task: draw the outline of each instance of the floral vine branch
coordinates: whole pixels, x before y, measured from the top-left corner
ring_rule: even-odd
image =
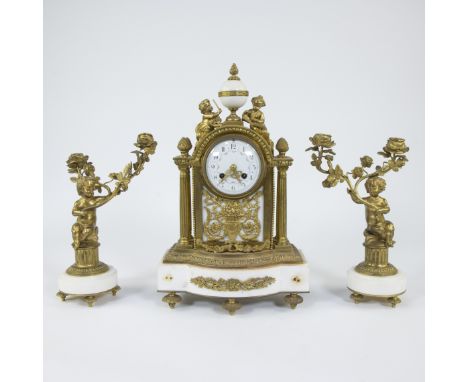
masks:
[[[374,161],[370,156],[366,155],[360,158],[360,166],[353,167],[352,171],[345,173],[339,165],[334,166],[333,164],[335,153],[332,148],[335,144],[331,135],[325,134],[317,134],[309,138],[312,144],[306,151],[313,151],[311,165],[315,167],[320,172],[327,175],[326,179],[322,183],[323,187],[329,188],[334,187],[339,183],[345,182],[348,187],[348,192],[354,200],[373,208],[374,206],[366,201],[359,195],[358,188],[363,181],[369,178],[385,175],[389,171],[398,171],[405,165],[408,160],[405,154],[409,149],[406,145],[405,140],[401,138],[389,138],[386,145],[377,153],[385,158],[382,165],[376,165],[374,170],[371,171]],[[350,177],[354,180],[354,184]],[[326,162],[326,167],[323,166]]]
[[[109,174],[110,181],[102,183],[99,178],[95,174],[95,168],[92,162],[89,161],[89,156],[81,153],[75,153],[70,155],[67,161],[68,172],[77,176],[69,178],[72,182],[77,183],[84,178],[93,178],[95,185],[95,189],[100,193],[105,189],[109,195],[113,193],[116,195],[126,191],[131,180],[135,176],[139,175],[144,168],[144,164],[150,161],[150,155],[154,155],[157,145],[151,133],[142,133],[137,136],[137,141],[134,145],[140,150],[131,151],[137,156],[136,162],[127,164],[121,172],[114,172]],[[115,183],[113,192],[108,184]]]

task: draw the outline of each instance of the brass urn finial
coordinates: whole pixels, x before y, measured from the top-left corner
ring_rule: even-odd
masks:
[[[188,137],[184,137],[182,138],[181,138],[177,146],[178,149],[183,155],[188,154],[188,153],[192,147],[192,144],[189,138]]]
[[[239,71],[238,70],[237,65],[234,63],[233,63],[230,69],[230,72],[231,76],[227,79],[230,80],[240,80],[240,78],[238,76]]]
[[[281,156],[284,156],[287,151],[289,150],[289,146],[286,140],[287,139],[281,138],[277,141],[276,148]]]

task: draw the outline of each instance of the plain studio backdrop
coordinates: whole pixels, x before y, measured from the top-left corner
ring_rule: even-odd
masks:
[[[44,84],[45,94],[44,167],[44,311],[45,381],[70,381],[253,381],[311,380],[318,381],[423,381],[424,354],[424,4],[422,0],[223,1],[80,1],[44,1]],[[252,96],[264,95],[266,123],[272,139],[287,138],[294,163],[288,172],[288,238],[304,252],[311,269],[311,292],[294,312],[281,304],[281,296],[248,302],[231,318],[217,301],[184,296],[185,303],[170,311],[156,291],[155,270],[166,250],[177,240],[179,232],[179,172],[173,161],[180,137],[187,136],[195,142],[195,127],[202,118],[197,106],[203,98],[215,99],[233,61]],[[354,305],[346,288],[346,270],[363,260],[364,206],[352,203],[343,184],[329,190],[321,187],[324,176],[311,167],[308,137],[318,132],[331,133],[336,143],[336,162],[349,171],[358,164],[361,155],[377,156],[388,137],[405,137],[410,148],[408,164],[399,173],[388,173],[386,196],[392,210],[386,217],[396,225],[395,244],[389,260],[408,275],[408,290],[395,310],[376,301]],[[88,153],[102,179],[135,158],[131,152],[138,132],[151,132],[159,143],[157,151],[140,176],[133,180],[128,191],[98,210],[101,259],[117,268],[122,289],[117,297],[103,296],[91,310],[81,301],[62,302],[56,297],[58,276],[75,260],[71,245],[72,205],[78,197],[64,163],[71,152]]]

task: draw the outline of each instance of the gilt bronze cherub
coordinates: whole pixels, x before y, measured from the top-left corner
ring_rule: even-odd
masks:
[[[99,244],[96,210],[123,192],[127,191],[131,179],[139,174],[144,169],[144,165],[155,152],[157,144],[152,135],[148,133],[142,133],[138,135],[137,141],[134,145],[139,149],[132,152],[136,155],[137,159],[135,163],[128,163],[121,172],[109,174],[110,180],[103,183],[95,173],[95,168],[88,156],[81,153],[71,154],[67,160],[68,172],[76,175],[70,178],[76,185],[77,191],[80,197],[74,204],[72,213],[76,220],[71,229],[73,241],[72,245],[75,251],[75,263],[66,270],[66,274],[70,276],[96,276],[109,271],[109,266],[99,260],[98,248]],[[61,290],[57,294],[64,300],[69,295],[76,294]],[[93,304],[96,297],[91,294],[82,297],[89,303]],[[121,288],[117,286],[110,291],[114,294]],[[99,193],[106,192],[106,195],[95,195]]]
[[[332,148],[335,144],[329,134],[316,134],[310,140],[313,146],[306,150],[313,150],[311,164],[320,172],[327,175],[326,179],[322,182],[323,187],[329,188],[344,182],[348,186],[347,191],[353,201],[366,207],[366,215],[367,226],[364,232],[365,261],[357,265],[354,269],[358,273],[369,276],[393,276],[398,274],[398,269],[388,262],[388,249],[394,245],[394,225],[383,216],[390,212],[390,208],[386,199],[379,195],[385,190],[386,182],[383,177],[389,171],[399,171],[407,162],[406,154],[409,149],[406,145],[405,140],[401,138],[389,138],[385,147],[378,154],[385,158],[384,164],[376,166],[374,171],[369,170],[373,164],[373,159],[367,155],[360,158],[361,165],[354,167],[352,171],[345,173],[339,165],[333,166],[335,153]],[[369,196],[361,197],[358,188],[363,181]],[[390,296],[389,301],[393,306],[400,301],[397,296]],[[358,302],[364,296],[360,293],[353,293],[352,297]],[[322,166],[326,162],[326,167]]]
[[[261,110],[261,108],[266,106],[263,96],[259,95],[260,96],[253,97],[251,101],[253,107],[245,111],[242,115],[242,120],[246,122],[251,126],[249,127],[264,136],[269,141],[269,134],[267,129],[265,125],[265,118],[264,114]]]
[[[198,140],[205,135],[216,128],[220,127],[222,122],[219,116],[222,112],[221,110],[214,100],[213,101],[217,108],[216,112],[213,111],[213,107],[208,99],[205,99],[199,103],[199,109],[203,116],[201,122],[197,124],[196,131],[196,139]]]

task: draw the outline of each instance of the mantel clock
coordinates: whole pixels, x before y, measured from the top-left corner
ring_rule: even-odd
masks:
[[[230,71],[230,76],[218,93],[221,103],[231,112],[223,122],[220,116],[221,110],[215,102],[216,111],[207,98],[198,105],[203,119],[195,128],[196,141],[192,151],[192,142],[186,136],[180,140],[178,146],[180,154],[173,159],[180,170],[180,238],[166,253],[158,270],[158,291],[169,293],[162,299],[172,308],[183,299],[176,292],[187,292],[198,295],[224,298],[223,307],[233,314],[241,306],[238,299],[286,293],[285,301],[293,308],[303,301],[299,293],[309,292],[308,267],[302,254],[287,238],[287,170],[294,160],[286,155],[289,146],[284,138],[280,138],[275,145],[270,139],[262,109],[266,104],[262,96],[252,97],[252,108],[243,112],[241,118],[236,112],[247,100],[249,93],[239,77],[237,66],[233,64]]]

